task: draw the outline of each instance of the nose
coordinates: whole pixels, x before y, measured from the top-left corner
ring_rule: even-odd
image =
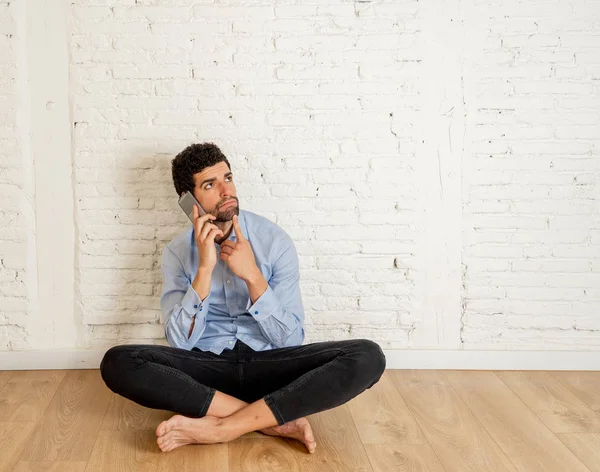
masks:
[[[229,199],[230,197],[234,195],[234,190],[232,186],[227,183],[220,183],[220,194],[221,198],[225,199]]]

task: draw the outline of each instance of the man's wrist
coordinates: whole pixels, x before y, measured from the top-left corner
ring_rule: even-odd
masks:
[[[203,301],[207,298],[210,293],[211,282],[212,276],[212,269],[210,268],[199,267],[197,271],[196,276],[193,281],[192,286],[200,298],[201,301]]]
[[[261,279],[265,280],[262,274],[258,268],[255,269],[257,270],[255,270],[247,276],[243,278],[244,282],[248,285],[254,285],[261,281]]]
[[[214,269],[214,266],[212,267],[198,266],[197,273],[197,275],[204,276],[211,276]]]
[[[268,288],[268,283],[260,271],[256,273],[252,273],[251,275],[244,279],[248,287],[249,294],[252,305],[257,301]]]

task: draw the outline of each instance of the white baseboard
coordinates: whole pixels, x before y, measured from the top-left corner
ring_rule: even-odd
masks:
[[[386,366],[390,369],[420,369],[459,370],[549,370],[600,371],[600,351],[524,351],[452,350],[384,350],[387,362]]]
[[[100,363],[105,353],[109,349],[101,350],[89,350],[57,349],[40,350],[4,351],[0,352],[0,371],[5,370],[62,370],[85,369],[99,369]]]
[[[600,371],[600,351],[482,351],[442,350],[384,350],[388,369],[493,370],[565,370]],[[98,369],[102,358],[107,350],[80,350],[58,349],[56,350],[7,351],[0,352],[0,370],[47,370]]]

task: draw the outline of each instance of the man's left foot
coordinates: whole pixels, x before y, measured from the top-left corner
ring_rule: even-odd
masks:
[[[199,418],[191,418],[180,415],[175,415],[168,420],[160,423],[156,430],[158,447],[164,452],[168,452],[180,446],[191,444],[209,444],[222,442],[226,442],[232,439],[225,436],[220,427],[221,423],[221,419],[213,416],[206,416]]]

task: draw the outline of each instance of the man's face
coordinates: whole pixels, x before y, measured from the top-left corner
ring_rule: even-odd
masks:
[[[229,168],[225,162],[220,162],[213,166],[205,168],[202,172],[194,174],[195,188],[194,195],[205,211],[217,217],[215,221],[223,222],[231,221],[234,215],[239,215],[239,204],[236,194],[236,189],[233,179],[233,175]]]

